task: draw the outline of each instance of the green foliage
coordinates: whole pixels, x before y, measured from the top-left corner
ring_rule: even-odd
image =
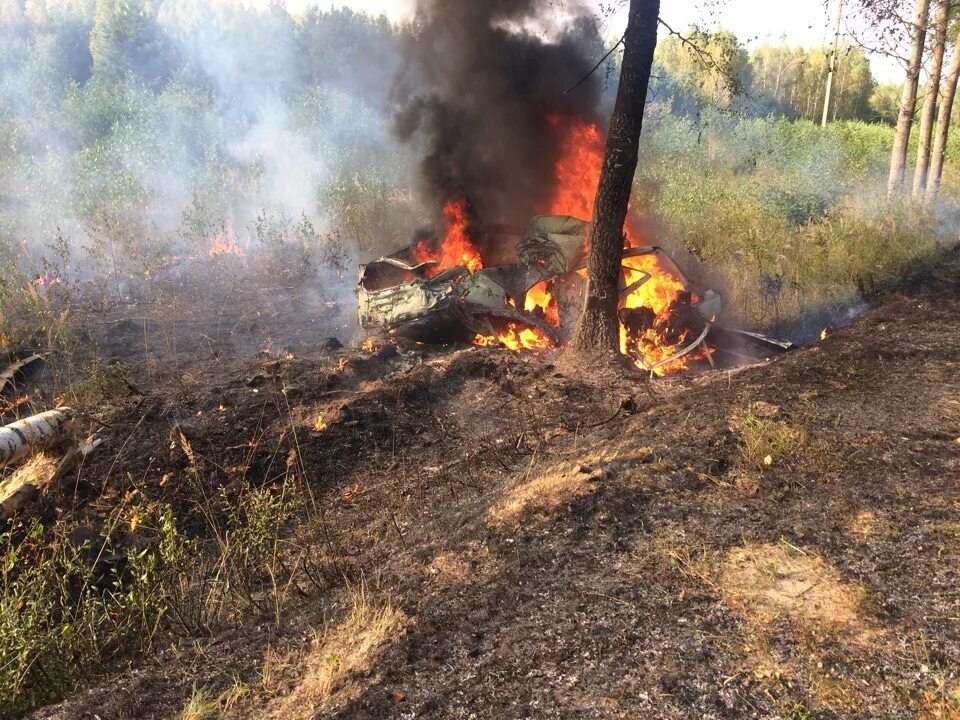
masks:
[[[826,81],[832,48],[791,48],[785,45],[774,46],[768,43],[756,49],[751,55],[752,81],[751,93],[761,101],[765,99],[771,102],[773,107],[792,117],[803,117],[816,121],[821,120]],[[872,119],[873,113],[870,103],[875,84],[871,73],[869,59],[863,49],[857,46],[839,47],[833,89],[830,120]]]
[[[896,124],[899,114],[901,103],[902,83],[878,83],[874,88],[869,100],[869,105],[875,119],[882,122],[892,125]]]
[[[54,700],[62,693],[72,689],[77,680],[96,667],[101,658],[102,636],[110,634],[112,601],[96,590],[92,567],[84,559],[80,548],[75,547],[62,536],[48,538],[51,532],[38,523],[26,528],[25,537],[18,543],[9,532],[0,536],[4,550],[0,593],[0,719],[15,718],[34,705]]]
[[[739,119],[704,113],[699,122],[666,114],[650,125],[642,147],[641,173],[659,189],[653,198],[635,198],[634,206],[647,208],[661,217],[662,242],[693,254],[708,266],[726,291],[727,317],[761,325],[799,316],[807,309],[822,304],[849,303],[867,289],[886,283],[910,264],[934,252],[947,229],[934,210],[920,210],[888,202],[884,188],[892,128],[855,122],[832,123],[825,129],[810,121]]]
[[[690,29],[683,40],[674,35],[670,35],[658,43],[655,61],[662,69],[674,77],[685,92],[715,106],[728,107],[746,90],[750,83],[750,66],[747,52],[733,33],[726,30],[704,31],[695,27]]]
[[[200,514],[209,522],[210,541],[184,536],[174,510],[167,504],[146,503],[115,511],[104,536],[75,544],[63,523],[49,529],[35,522],[0,535],[0,720],[12,720],[31,708],[63,697],[125,648],[148,649],[162,626],[177,627],[189,633],[206,633],[226,619],[238,617],[250,610],[279,617],[283,579],[289,571],[280,557],[280,535],[301,508],[296,481],[291,477],[281,486],[248,489],[235,498],[223,491],[206,500]],[[113,546],[122,526],[138,539],[119,554]],[[201,482],[199,464],[190,466],[197,482]]]
[[[34,705],[54,701],[96,671],[118,649],[132,641],[144,647],[149,645],[167,608],[166,588],[187,566],[193,545],[180,534],[170,506],[139,506],[128,513],[118,512],[115,523],[123,520],[150,532],[153,541],[141,548],[128,550],[124,563],[111,551],[109,538],[85,539],[77,545],[62,526],[47,528],[36,521],[0,535],[0,695],[0,719],[15,718]]]
[[[168,75],[171,59],[167,40],[156,23],[154,3],[149,0],[96,0],[93,29],[90,34],[90,50],[93,62],[94,73],[101,78],[112,83],[121,82],[131,77],[150,83],[161,82]]]

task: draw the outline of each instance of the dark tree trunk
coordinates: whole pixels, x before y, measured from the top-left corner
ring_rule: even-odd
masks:
[[[935,24],[930,75],[921,116],[920,133],[913,189],[914,199],[920,199],[923,195],[927,184],[931,147],[931,143],[940,91],[940,87],[948,24],[952,0],[939,0]]]
[[[948,138],[953,109],[960,72],[960,37],[958,37],[954,47],[952,61],[942,86],[942,98],[939,110],[937,124],[931,156],[931,161],[925,191],[925,199],[929,201],[936,197],[941,183],[945,150]]]
[[[921,70],[923,53],[928,23],[930,0],[918,0],[914,24],[911,35],[911,46],[906,76],[901,98],[901,104],[895,136],[888,181],[888,195],[892,196],[902,185],[906,164],[909,142],[915,111],[918,83]]]
[[[623,230],[638,160],[638,150],[647,93],[657,38],[657,28],[660,4],[659,0],[631,0],[628,24],[624,39],[624,54],[615,106],[611,120],[604,160],[593,210],[586,299],[572,345],[575,350],[593,350],[612,355],[619,352],[619,325],[617,316],[624,237]]]

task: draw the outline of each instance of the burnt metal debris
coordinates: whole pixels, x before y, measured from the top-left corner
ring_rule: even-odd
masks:
[[[402,338],[437,343],[471,339],[477,335],[494,335],[506,322],[539,330],[557,346],[571,335],[582,297],[583,281],[580,275],[588,263],[584,247],[590,224],[569,216],[536,216],[522,233],[498,225],[483,237],[484,255],[495,259],[490,266],[471,272],[464,265],[436,271],[437,260],[417,261],[415,243],[361,266],[357,291],[359,323],[363,329],[385,331]],[[711,365],[731,365],[784,353],[793,345],[758,333],[729,328],[715,323],[723,308],[720,295],[713,290],[696,290],[667,251],[657,245],[627,249],[624,254],[625,269],[629,269],[628,260],[645,255],[657,255],[657,264],[682,283],[688,291],[688,308],[699,316],[698,330],[693,341],[680,347],[675,354],[653,365],[643,365],[651,372],[701,348],[710,337],[710,350],[705,354]],[[568,295],[557,300],[569,311],[562,313],[559,328],[548,323],[540,312],[524,310],[527,293],[541,282],[563,279],[554,285],[554,292]],[[621,298],[629,295],[652,277],[644,271],[636,281],[621,286]]]

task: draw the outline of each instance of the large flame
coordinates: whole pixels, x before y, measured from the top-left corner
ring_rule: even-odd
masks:
[[[633,357],[642,357],[644,362],[636,361],[638,366],[652,367],[667,359],[680,348],[667,337],[670,321],[676,308],[676,301],[686,289],[682,282],[661,265],[659,257],[651,254],[627,258],[623,262],[626,287],[642,280],[646,274],[651,278],[643,283],[621,301],[621,308],[632,309],[644,307],[653,311],[656,320],[648,327],[632,330],[624,323],[620,322],[620,349],[623,354]],[[685,369],[688,365],[685,357],[659,367],[654,371],[660,375]]]
[[[464,266],[471,272],[475,272],[483,267],[481,255],[469,237],[468,226],[467,203],[464,198],[447,200],[442,211],[444,222],[444,234],[439,247],[435,249],[425,240],[420,240],[413,249],[414,259],[419,263],[430,261],[437,262],[426,274],[433,275],[451,267]]]
[[[550,204],[550,215],[566,215],[588,221],[592,219],[594,201],[604,159],[604,137],[595,125],[577,121],[565,129],[559,116],[550,116],[549,123],[560,136],[560,151],[554,167],[554,189]]]
[[[687,295],[684,283],[653,254],[624,259],[623,265],[623,287],[630,287],[648,275],[648,279],[621,299],[620,309],[648,308],[642,322],[620,323],[620,350],[642,368],[648,369],[674,355],[688,340],[688,332],[670,322]],[[586,121],[568,121],[553,115],[547,121],[559,138],[560,148],[554,168],[554,184],[548,207],[548,213],[592,220],[594,201],[604,161],[606,138],[597,126]],[[431,275],[449,267],[464,266],[473,273],[483,267],[480,254],[469,238],[466,200],[448,200],[443,209],[445,228],[442,242],[437,249],[424,240],[415,245],[413,253],[417,262],[434,261],[438,263],[427,273]],[[522,328],[512,323],[495,336],[477,335],[473,343],[484,346],[502,346],[514,350],[547,348],[553,344],[545,334],[534,328]],[[560,327],[559,309],[555,291],[557,283],[572,281],[561,277],[548,279],[528,289],[524,303],[525,311],[538,313],[546,323],[554,327]],[[629,211],[624,233],[626,247],[639,247],[636,233],[629,230],[637,220]],[[655,372],[662,375],[685,368],[688,359],[679,359],[656,368]],[[585,257],[589,249],[589,237],[583,249]],[[587,272],[582,268],[578,273],[583,278]]]
[[[638,368],[652,367],[678,351],[687,333],[672,341],[666,337],[668,324],[677,301],[685,290],[683,282],[662,265],[656,255],[641,255],[623,261],[624,287],[629,287],[649,273],[650,278],[621,300],[620,307],[631,309],[645,307],[653,311],[655,320],[651,327],[633,330],[620,322],[620,350],[635,360]],[[558,117],[550,117],[550,124],[560,135],[560,152],[554,168],[555,185],[550,205],[550,214],[565,215],[591,221],[595,196],[604,160],[604,136],[592,123],[577,121],[565,126]],[[524,305],[527,310],[541,309],[548,323],[559,325],[557,304],[549,281],[534,286],[528,294]],[[628,226],[635,220],[629,210],[624,232],[626,247],[636,247],[640,244]],[[686,361],[682,359],[656,369],[658,375],[686,368]]]

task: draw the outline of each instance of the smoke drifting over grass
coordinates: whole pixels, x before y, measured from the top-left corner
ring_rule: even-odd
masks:
[[[280,5],[254,10],[240,0],[211,3],[200,0],[0,0],[0,294],[0,306],[9,317],[10,300],[41,273],[98,280],[122,291],[125,277],[157,277],[174,259],[203,273],[213,241],[244,252],[246,268],[271,281],[276,260],[296,261],[308,249],[316,267],[339,258],[338,269],[308,276],[309,283],[353,312],[351,263],[409,243],[413,229],[438,220],[444,200],[467,195],[480,222],[524,225],[533,214],[547,211],[563,120],[604,124],[618,55],[571,93],[564,92],[584,77],[612,42],[601,38],[591,13],[574,0],[420,0],[413,22],[402,27],[345,10],[292,16]],[[826,127],[784,118],[744,117],[718,107],[660,66],[651,99],[633,208],[658,220],[655,242],[687,251],[725,276],[740,315],[758,323],[791,317],[813,304],[845,302],[878,274],[892,274],[956,224],[956,173],[948,166],[941,203],[922,213],[895,206],[868,191],[884,182],[892,130],[882,125],[840,122]]]
[[[253,221],[264,213],[292,227],[298,218],[308,219],[322,240],[334,235],[342,246],[357,247],[372,234],[363,224],[363,206],[384,202],[389,211],[405,217],[417,211],[406,190],[413,165],[411,154],[391,136],[387,106],[391,80],[399,63],[399,31],[386,22],[347,11],[312,11],[296,20],[278,6],[258,12],[238,5],[172,0],[160,3],[77,0],[58,7],[7,2],[0,11],[0,148],[0,240],[9,252],[5,258],[37,263],[60,228],[73,250],[74,269],[115,243],[136,266],[162,255],[205,256],[210,236],[220,227],[231,226],[241,247],[257,242]]]

